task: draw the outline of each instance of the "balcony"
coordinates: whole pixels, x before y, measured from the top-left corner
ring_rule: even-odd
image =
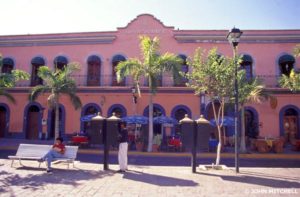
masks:
[[[133,86],[133,81],[131,77],[127,77],[122,83],[117,83],[116,77],[111,75],[92,76],[82,75],[73,75],[73,77],[76,81],[79,88],[82,87],[114,87]],[[278,83],[279,76],[277,75],[257,75],[258,78],[262,81],[266,88],[280,88],[279,84]],[[161,83],[158,87],[185,87],[185,85],[186,79],[182,78],[182,83],[176,84],[175,85],[173,79],[171,76],[167,75],[162,77],[162,79]],[[16,86],[19,87],[30,87],[31,85],[31,81],[29,80],[27,81],[19,81]],[[143,79],[140,82],[140,86],[143,87],[147,87],[148,85],[147,80]]]

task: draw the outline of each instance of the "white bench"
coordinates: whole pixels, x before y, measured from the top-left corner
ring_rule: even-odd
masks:
[[[52,145],[29,144],[28,144],[20,144],[17,151],[16,155],[10,156],[7,157],[12,160],[11,167],[13,166],[14,160],[19,160],[20,165],[22,165],[21,160],[34,160],[38,161],[39,160],[48,153],[49,149],[51,151]],[[78,150],[78,146],[66,146],[66,150],[62,157],[56,158],[53,160],[58,161],[64,161],[68,163],[68,170],[69,168],[69,164],[72,163],[74,168],[74,162],[76,158]],[[39,161],[39,168],[41,163]]]

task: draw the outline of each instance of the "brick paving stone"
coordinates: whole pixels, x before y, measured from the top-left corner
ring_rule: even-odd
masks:
[[[0,159],[0,163],[5,165],[0,165],[0,197],[13,196],[50,196],[99,196],[103,197],[120,196],[124,197],[128,196],[132,197],[139,196],[145,197],[150,196],[174,197],[181,196],[252,196],[300,196],[300,168],[240,168],[241,174],[236,174],[233,169],[219,171],[215,170],[201,171],[198,168],[196,174],[192,174],[190,167],[156,166],[129,166],[131,170],[123,174],[117,173],[113,171],[103,171],[103,166],[99,164],[85,163],[78,162],[75,169],[66,169],[66,166],[60,163],[53,165],[54,169],[52,174],[47,174],[44,169],[38,169],[36,162],[27,161],[23,163],[28,167],[21,167],[16,164],[17,168],[10,168],[10,160]],[[118,165],[110,165],[111,170],[118,170]],[[279,192],[289,192],[289,194],[284,194]]]

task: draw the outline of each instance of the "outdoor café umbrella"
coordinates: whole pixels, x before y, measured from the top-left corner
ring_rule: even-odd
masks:
[[[233,117],[225,116],[224,115],[223,122],[223,126],[234,126],[234,119]],[[216,121],[215,119],[211,119],[210,122],[211,125],[216,127]],[[221,123],[221,119],[220,117],[219,123]]]
[[[122,121],[127,123],[128,124],[148,124],[148,118],[144,116],[136,115],[131,115],[133,116],[128,116],[121,118]]]
[[[93,117],[97,116],[97,114],[91,114],[83,116],[80,118],[80,121],[84,122],[88,122],[92,120]]]
[[[158,117],[154,117],[153,120],[154,124],[162,124],[161,128],[161,132],[163,135],[163,128],[164,124],[174,125],[178,124],[178,121],[175,119],[170,117],[164,116],[156,116]]]
[[[153,122],[156,124],[174,124],[172,125],[178,124],[178,121],[175,119],[170,117],[164,116],[158,116],[153,118]]]

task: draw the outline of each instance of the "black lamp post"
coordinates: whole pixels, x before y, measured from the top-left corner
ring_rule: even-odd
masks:
[[[137,104],[137,97],[136,92],[137,94],[136,88],[133,86],[131,89],[132,93],[132,97],[134,105],[135,104]]]
[[[234,28],[230,30],[227,36],[228,41],[230,42],[233,47],[233,52],[235,68],[235,79],[234,83],[235,89],[235,165],[236,173],[239,173],[239,162],[238,143],[238,101],[238,87],[237,74],[238,66],[236,60],[237,47],[239,43],[239,40],[243,32],[239,29],[234,27]]]

